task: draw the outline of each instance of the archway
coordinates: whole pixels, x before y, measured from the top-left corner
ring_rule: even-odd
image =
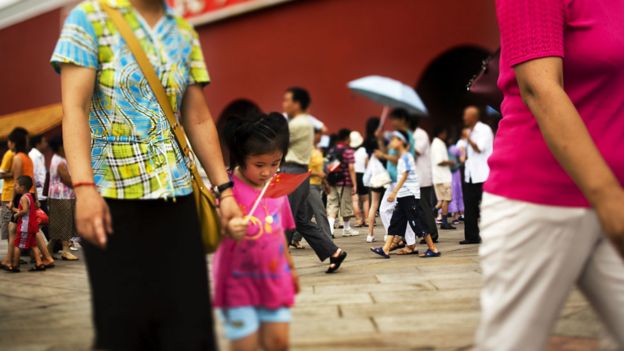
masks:
[[[423,118],[422,123],[424,128],[431,130],[435,126],[445,126],[458,133],[461,129],[463,108],[468,105],[472,104],[483,107],[480,101],[466,90],[466,85],[473,75],[479,71],[483,60],[491,54],[488,50],[475,46],[460,46],[445,51],[432,61],[425,70],[416,86],[416,90],[423,100],[429,111],[430,118]]]

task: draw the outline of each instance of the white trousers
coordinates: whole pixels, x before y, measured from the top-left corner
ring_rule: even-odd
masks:
[[[396,198],[393,202],[388,202],[387,200],[390,194],[394,189],[397,183],[393,183],[388,186],[385,192],[383,198],[381,202],[379,211],[380,213],[380,217],[386,233],[387,234],[389,226],[391,221],[392,215],[397,204]],[[416,236],[410,225],[408,225],[405,235],[405,241],[407,245],[412,245],[416,244]]]
[[[481,228],[482,243],[479,251],[483,276],[483,286],[481,294],[482,315],[476,338],[476,344],[479,351],[543,350],[546,346],[549,336],[572,289],[576,286],[583,292],[620,346],[624,349],[624,261],[603,234],[595,211],[591,209],[547,206],[512,200],[486,193],[483,198]]]

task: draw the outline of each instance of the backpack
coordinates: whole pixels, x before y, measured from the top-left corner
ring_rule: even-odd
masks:
[[[336,186],[340,182],[344,181],[345,177],[344,167],[343,160],[343,154],[346,148],[336,146],[328,151],[328,161],[329,159],[328,168],[328,174],[326,179],[328,183],[332,186]]]

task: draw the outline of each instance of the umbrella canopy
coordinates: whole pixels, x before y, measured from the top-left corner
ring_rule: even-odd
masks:
[[[413,88],[399,81],[385,77],[372,75],[348,82],[348,87],[353,91],[385,106],[405,108],[413,113],[424,114],[429,113],[423,102]]]

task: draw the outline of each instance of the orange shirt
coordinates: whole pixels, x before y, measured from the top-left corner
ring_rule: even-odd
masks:
[[[34,166],[32,161],[28,155],[24,153],[21,152],[15,155],[18,157],[22,160],[22,175],[31,177],[33,181],[33,185],[30,190],[29,192],[33,193],[35,192],[34,175]]]

